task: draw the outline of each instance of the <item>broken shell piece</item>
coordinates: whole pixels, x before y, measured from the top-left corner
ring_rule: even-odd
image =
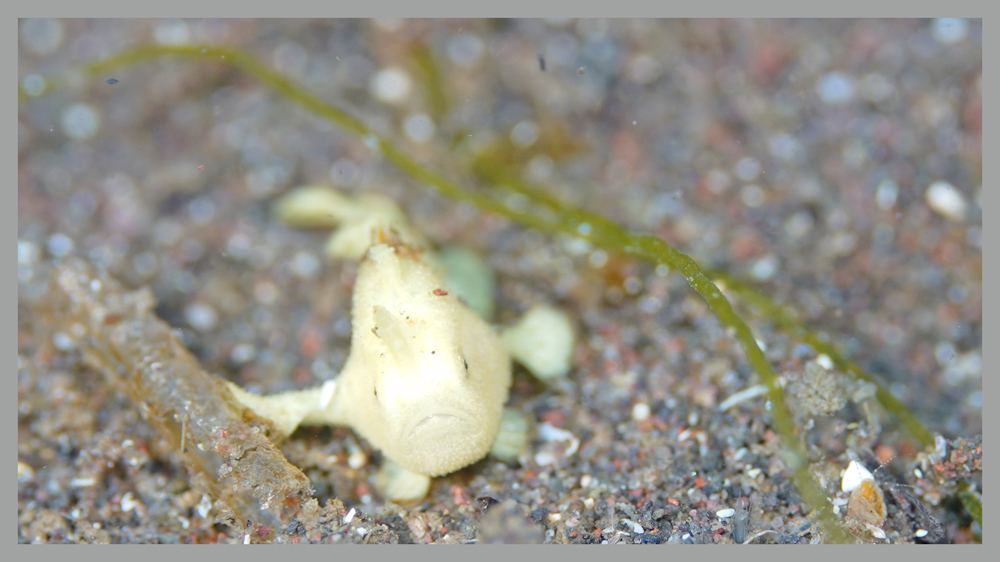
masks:
[[[851,492],[858,488],[864,480],[874,480],[873,474],[856,460],[851,460],[842,478],[842,491],[847,492]]]
[[[879,527],[866,523],[866,526],[875,538],[885,540],[887,536],[884,530]]]
[[[856,460],[852,460],[842,478],[842,490],[851,494],[847,506],[847,516],[866,525],[880,527],[884,522],[887,516],[887,512],[882,491],[874,479],[873,474]]]
[[[534,458],[536,463],[541,466],[552,465],[575,454],[579,446],[580,440],[570,432],[553,426],[547,423],[543,423],[538,426],[539,435],[545,442],[539,449]]]

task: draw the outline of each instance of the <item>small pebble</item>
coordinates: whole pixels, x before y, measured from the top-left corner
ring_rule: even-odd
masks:
[[[17,479],[19,483],[26,482],[30,481],[34,479],[35,472],[31,466],[25,463],[19,461],[17,465]]]
[[[203,518],[207,517],[209,512],[212,507],[212,502],[210,497],[207,494],[202,496],[201,501],[197,504],[196,509],[199,516]]]
[[[74,245],[73,240],[64,234],[60,233],[55,233],[48,238],[46,245],[47,251],[54,257],[60,258],[64,257],[73,251]]]
[[[830,105],[842,105],[847,103],[853,98],[855,89],[853,78],[844,72],[835,71],[828,73],[821,77],[817,84],[817,91],[822,101]]]
[[[731,508],[726,508],[728,509],[723,509],[716,512],[717,517],[721,519],[727,518],[733,516],[735,513],[735,509]]]
[[[349,467],[353,469],[358,469],[365,465],[367,461],[367,458],[364,452],[358,450],[349,454],[347,461]]]
[[[925,194],[925,198],[928,205],[936,212],[943,216],[952,220],[959,221],[964,219],[967,205],[965,200],[952,184],[944,181],[939,181],[930,185]]]
[[[88,487],[93,486],[96,482],[95,478],[91,477],[79,477],[77,478],[73,478],[70,483],[71,487],[78,488]]]
[[[635,404],[632,409],[632,417],[633,421],[638,422],[642,421],[648,418],[651,412],[650,408],[647,404],[641,402]]]
[[[123,512],[129,512],[139,505],[139,503],[133,496],[131,492],[126,492],[120,500],[119,504]]]
[[[185,319],[189,325],[199,331],[204,332],[208,331],[215,327],[218,317],[214,309],[209,305],[202,303],[194,303],[187,306],[184,311]]]

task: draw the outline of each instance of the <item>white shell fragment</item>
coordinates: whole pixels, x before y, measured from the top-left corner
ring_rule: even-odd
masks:
[[[874,480],[873,474],[856,460],[852,460],[849,464],[842,478],[841,489],[845,492],[851,492],[860,486],[865,480]]]
[[[534,458],[535,462],[540,466],[552,465],[561,460],[572,456],[578,449],[581,440],[569,431],[553,426],[548,423],[543,423],[538,426],[539,437],[545,442],[539,448]]]
[[[766,385],[761,384],[740,391],[732,395],[721,403],[718,406],[719,411],[724,411],[742,402],[767,394],[769,390]]]
[[[873,525],[866,522],[866,526],[875,538],[885,540],[887,536],[884,530],[879,527]]]
[[[934,211],[951,220],[960,221],[964,219],[967,205],[965,200],[959,191],[950,183],[943,181],[939,181],[930,185],[925,194],[925,198],[927,203]]]
[[[726,508],[728,509],[723,509],[716,512],[717,517],[721,519],[727,518],[733,516],[735,513],[735,509],[731,508]]]

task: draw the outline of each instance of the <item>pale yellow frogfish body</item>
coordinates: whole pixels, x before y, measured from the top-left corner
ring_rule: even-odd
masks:
[[[389,241],[371,246],[359,267],[353,298],[353,328],[351,352],[327,407],[306,417],[304,422],[322,422],[350,426],[393,461],[412,472],[429,476],[443,475],[469,465],[487,455],[498,432],[511,381],[510,359],[493,328],[446,290],[442,280],[413,247]]]

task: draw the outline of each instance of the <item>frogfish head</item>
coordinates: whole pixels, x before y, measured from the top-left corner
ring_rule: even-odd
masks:
[[[370,250],[359,272],[357,288],[361,286],[363,274],[371,277],[363,282],[378,289],[360,297],[356,288],[354,308],[355,319],[365,318],[366,327],[356,328],[352,347],[361,345],[368,354],[371,371],[371,410],[378,415],[378,423],[372,423],[361,433],[390,458],[411,471],[432,476],[446,474],[479,460],[488,452],[498,431],[510,384],[510,359],[493,329],[448,291],[431,267],[410,252],[401,252],[388,245],[377,245]]]

